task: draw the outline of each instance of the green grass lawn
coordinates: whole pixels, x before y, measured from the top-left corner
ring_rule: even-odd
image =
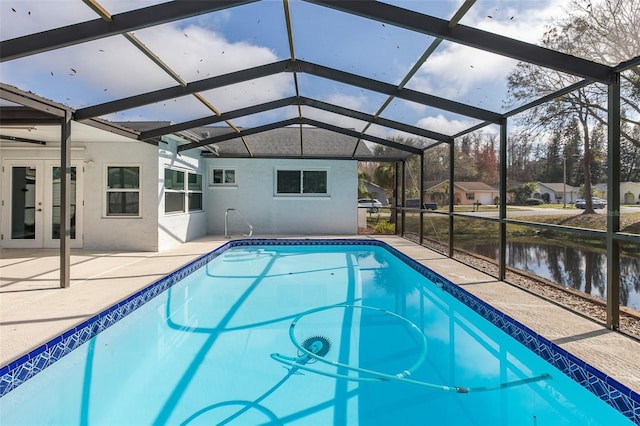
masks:
[[[579,245],[584,244],[601,247],[606,243],[605,239],[591,236],[580,235],[568,231],[543,229],[539,227],[523,224],[507,224],[507,236],[511,239],[517,239],[524,240],[543,237],[551,239],[559,239]],[[560,225],[569,227],[599,230],[603,231],[607,229],[607,214],[582,214],[582,210],[576,208],[576,214],[544,215],[522,217],[526,222]],[[495,241],[498,236],[499,225],[497,221],[491,221],[470,217],[454,217],[455,240],[460,241]],[[436,234],[441,238],[448,236],[448,216],[431,214],[425,215],[424,222],[425,234]],[[640,213],[622,213],[620,220],[620,232],[640,235]],[[374,214],[368,217],[368,224],[374,233],[394,233],[394,225],[389,223],[389,215]],[[405,232],[418,232],[420,216],[416,215],[408,215],[405,219]],[[637,255],[637,244],[627,242],[623,242],[622,246],[623,250],[633,255]]]

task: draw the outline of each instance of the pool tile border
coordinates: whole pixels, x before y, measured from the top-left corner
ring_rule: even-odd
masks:
[[[462,288],[436,273],[385,242],[372,239],[252,239],[231,241],[206,254],[87,320],[4,366],[0,367],[0,398],[99,333],[163,292],[231,247],[262,245],[341,245],[354,246],[365,245],[381,247],[392,253],[409,266],[479,314],[481,316],[541,357],[585,388],[616,409],[636,424],[640,426],[640,395],[619,382],[586,363],[514,319],[494,308]]]

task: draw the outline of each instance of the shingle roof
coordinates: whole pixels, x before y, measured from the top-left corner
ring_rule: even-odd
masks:
[[[466,191],[489,191],[493,192],[498,191],[497,187],[492,186],[487,184],[483,182],[467,182],[455,181],[455,186],[456,186]],[[444,180],[440,181],[435,181],[425,182],[425,190],[429,190],[442,184],[448,182],[448,180]]]
[[[357,138],[352,137],[322,129],[307,127],[286,127],[266,131],[261,133],[245,136],[246,146],[240,137],[216,143],[219,157],[253,156],[258,157],[298,157],[304,154],[305,158],[313,157],[326,158],[348,158],[355,154],[355,158],[371,158],[373,154],[364,141],[358,142]],[[227,127],[201,127],[191,130],[203,137],[213,137],[228,134],[233,131]]]
[[[566,184],[566,186],[562,182],[558,183],[548,183],[538,182],[538,185],[542,185],[554,192],[559,193],[565,191],[577,191],[579,188]]]

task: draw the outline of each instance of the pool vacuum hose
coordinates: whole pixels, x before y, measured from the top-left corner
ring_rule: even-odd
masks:
[[[550,374],[546,373],[537,376],[506,382],[491,386],[473,387],[439,385],[409,378],[423,363],[427,356],[427,340],[423,332],[414,324],[405,318],[395,313],[376,307],[345,304],[338,304],[325,306],[309,310],[298,315],[292,322],[289,329],[289,338],[298,350],[298,357],[292,357],[272,352],[271,358],[290,367],[292,371],[302,370],[330,377],[352,381],[363,382],[397,381],[443,391],[459,393],[484,392],[508,388],[551,378]],[[306,339],[301,345],[294,336],[294,330],[297,323],[302,317],[315,313],[336,308],[352,308],[378,311],[397,318],[407,323],[420,339],[422,349],[418,360],[408,368],[397,374],[390,374],[349,365],[334,361],[328,360],[324,358],[329,349],[330,343],[327,339],[321,336],[316,336]],[[317,361],[338,368],[342,368],[368,376],[369,377],[360,377],[323,371],[308,365]]]

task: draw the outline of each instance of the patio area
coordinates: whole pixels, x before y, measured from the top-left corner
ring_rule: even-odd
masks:
[[[71,257],[71,288],[59,289],[59,254],[57,250],[2,249],[0,264],[0,364],[4,365],[143,288],[194,259],[228,242],[222,236],[210,236],[184,244],[175,250],[160,253],[144,252],[120,253],[73,249]],[[398,236],[357,236],[356,238],[375,238],[390,245],[465,289],[634,391],[640,393],[640,342],[616,332],[611,331],[596,323],[463,264]]]

